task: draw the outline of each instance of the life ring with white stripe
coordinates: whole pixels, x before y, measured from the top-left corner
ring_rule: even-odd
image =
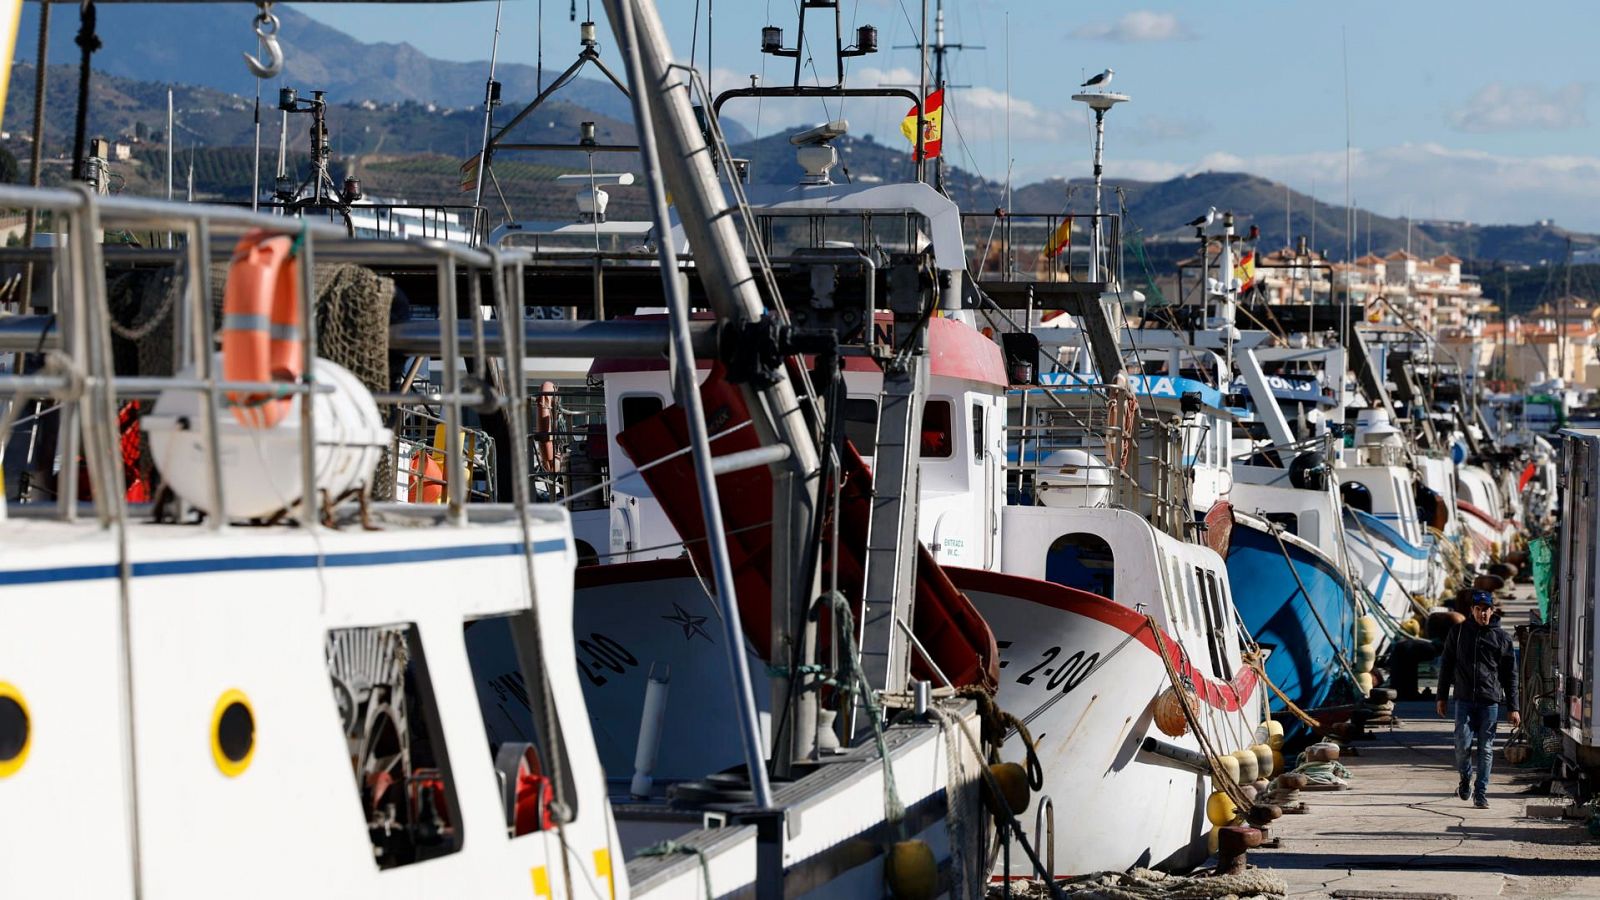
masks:
[[[256,229],[243,235],[235,249],[226,281],[222,330],[223,379],[230,381],[295,383],[301,379],[304,364],[301,331],[299,272],[292,238]],[[274,427],[290,410],[292,397],[271,393],[228,392],[227,398],[236,421],[248,427],[262,429]]]

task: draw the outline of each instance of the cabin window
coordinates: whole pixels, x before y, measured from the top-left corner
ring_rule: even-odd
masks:
[[[985,410],[983,405],[974,403],[971,408],[972,434],[972,455],[974,463],[982,463],[984,455],[985,429]]]
[[[1209,588],[1209,597],[1216,626],[1210,630],[1210,638],[1215,647],[1215,653],[1218,661],[1217,674],[1225,680],[1231,680],[1233,674],[1227,650],[1226,635],[1230,627],[1230,623],[1227,617],[1222,586],[1214,572],[1206,571],[1202,575]]]
[[[953,410],[951,402],[947,400],[931,400],[924,403],[920,447],[920,456],[925,459],[945,459],[954,456]]]
[[[1224,669],[1224,662],[1218,633],[1221,627],[1219,608],[1212,592],[1216,586],[1214,581],[1208,584],[1203,570],[1199,566],[1192,569],[1205,623],[1205,629],[1213,676],[1222,677]]]
[[[625,430],[661,412],[664,407],[664,402],[660,396],[653,394],[637,394],[622,397],[620,403],[621,408],[622,426]]]
[[[1072,533],[1057,538],[1048,548],[1046,562],[1046,580],[1095,594],[1114,600],[1114,555],[1108,543],[1098,535],[1087,533]]]
[[[462,848],[463,837],[454,781],[420,634],[414,622],[393,625],[334,629],[328,633],[325,650],[333,695],[343,727],[359,805],[371,841],[374,860],[379,869],[391,869],[455,853]]]
[[[1373,498],[1370,489],[1359,481],[1347,481],[1340,485],[1340,494],[1342,502],[1347,507],[1371,514],[1373,510]]]
[[[576,796],[559,731],[551,741],[550,724],[555,714],[547,703],[533,613],[525,610],[512,615],[481,618],[465,623],[463,635],[475,690],[484,725],[487,748],[497,775],[507,833],[513,837],[553,828],[553,807],[557,800],[576,813]],[[607,646],[596,649],[606,655],[606,663],[638,662],[624,650]],[[595,647],[594,641],[578,641],[580,646]]]
[[[873,456],[875,451],[879,412],[878,400],[869,398],[846,398],[842,407],[843,425],[845,436],[862,456]]]

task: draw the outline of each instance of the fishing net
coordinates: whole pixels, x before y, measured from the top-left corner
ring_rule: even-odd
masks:
[[[1522,626],[1517,629],[1520,648],[1520,690],[1522,705],[1521,734],[1525,737],[1530,756],[1520,765],[1526,767],[1543,768],[1548,766],[1561,748],[1561,732],[1544,725],[1545,717],[1557,713],[1555,693],[1557,685],[1553,669],[1554,633],[1550,625]]]
[[[1538,537],[1529,542],[1529,560],[1532,570],[1532,580],[1539,609],[1540,621],[1548,622],[1555,575],[1554,568],[1554,555],[1549,537]]]
[[[393,281],[359,265],[316,265],[313,276],[319,356],[350,370],[370,391],[379,392],[389,390],[388,328],[395,289]],[[112,274],[107,278],[108,304],[112,318],[112,346],[116,373],[123,375],[171,376],[178,352],[173,315],[187,278],[184,267],[156,269],[135,269]],[[221,322],[227,264],[213,264],[209,270],[213,323]],[[396,479],[387,453],[381,459],[374,480],[374,499],[392,499]]]
[[[1076,877],[1055,884],[1061,893],[1076,900],[1237,900],[1281,900],[1289,894],[1286,880],[1266,870],[1252,869],[1237,874],[1209,876],[1180,876],[1136,868],[1128,872],[1109,872]],[[1041,881],[1018,881],[1011,884],[1011,895],[1026,900],[1043,900],[1052,896],[1049,886]],[[1002,885],[991,885],[987,897],[996,900],[1004,895]]]

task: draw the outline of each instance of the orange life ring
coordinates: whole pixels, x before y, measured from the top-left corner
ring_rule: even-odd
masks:
[[[1119,433],[1118,441],[1112,461],[1119,469],[1126,470],[1137,438],[1135,431],[1137,427],[1138,411],[1137,399],[1131,395],[1120,399],[1114,396],[1108,401],[1108,433],[1115,430]]]
[[[298,382],[303,371],[298,267],[291,237],[255,230],[243,235],[235,249],[226,281],[222,330],[223,378],[232,381],[263,382],[273,381]],[[227,396],[235,419],[249,428],[271,428],[287,414],[293,398],[264,393],[229,392]]]

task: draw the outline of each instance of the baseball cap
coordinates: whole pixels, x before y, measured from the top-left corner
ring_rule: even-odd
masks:
[[[1493,606],[1495,602],[1493,595],[1490,592],[1482,590],[1474,590],[1471,596],[1471,604],[1477,606]]]

